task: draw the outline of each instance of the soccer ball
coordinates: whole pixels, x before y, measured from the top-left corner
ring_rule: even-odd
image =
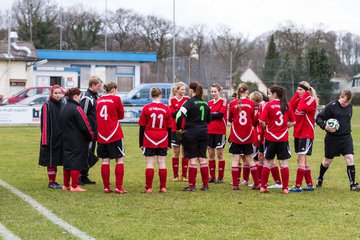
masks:
[[[338,130],[340,126],[339,121],[336,119],[330,118],[332,119],[328,119],[326,123],[326,124],[332,128],[335,128],[333,129]]]

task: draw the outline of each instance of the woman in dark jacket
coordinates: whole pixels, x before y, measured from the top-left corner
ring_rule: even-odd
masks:
[[[47,167],[47,172],[49,180],[48,187],[54,189],[61,189],[61,185],[56,182],[57,166],[62,166],[62,144],[60,122],[59,123],[60,116],[60,112],[63,105],[61,100],[62,96],[62,90],[59,85],[55,85],[51,87],[48,101],[42,106],[41,113],[41,139],[40,144],[39,165],[42,166]]]
[[[63,152],[64,180],[63,190],[67,190],[69,189],[73,192],[82,192],[86,190],[78,186],[78,180],[80,175],[80,171],[89,167],[87,161],[89,148],[88,147],[94,136],[87,118],[79,103],[81,99],[80,97],[81,91],[77,88],[72,88],[65,94],[68,98],[67,103],[61,111],[60,117],[60,121],[62,129]],[[70,187],[70,176],[72,180],[72,183]]]

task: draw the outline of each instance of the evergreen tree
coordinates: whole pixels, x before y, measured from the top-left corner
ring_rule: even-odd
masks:
[[[282,62],[281,66],[277,74],[277,80],[278,84],[286,89],[287,96],[288,98],[293,95],[293,94],[295,90],[293,75],[293,67],[288,53],[287,53],[284,58]]]
[[[268,46],[264,67],[262,75],[262,79],[266,85],[270,86],[272,84],[276,83],[276,78],[280,63],[279,58],[279,54],[276,49],[276,45],[275,43],[274,36],[272,35]]]
[[[303,81],[303,80],[307,81],[309,78],[309,72],[308,67],[305,60],[300,53],[297,56],[295,64],[293,73],[294,81],[294,85],[297,86],[299,82]]]

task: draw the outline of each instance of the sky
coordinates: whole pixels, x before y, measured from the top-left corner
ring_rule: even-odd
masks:
[[[146,15],[156,15],[172,21],[173,17],[173,2],[175,2],[175,17],[176,25],[180,25],[185,27],[189,27],[194,24],[205,24],[211,30],[215,31],[221,26],[227,26],[231,28],[234,33],[241,33],[248,37],[253,38],[263,33],[274,30],[290,21],[299,26],[308,29],[318,28],[321,24],[323,30],[328,31],[348,31],[360,35],[360,19],[359,14],[360,4],[360,0],[220,0],[115,0],[55,0],[60,6],[67,7],[82,3],[87,7],[89,7],[101,13],[105,13],[105,2],[107,2],[107,10],[114,10],[118,8],[133,9],[135,12]],[[3,12],[11,7],[14,1],[12,0],[1,0],[1,4],[0,8]]]

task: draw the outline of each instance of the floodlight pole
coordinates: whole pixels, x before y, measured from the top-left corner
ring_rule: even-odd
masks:
[[[172,78],[174,84],[176,80],[175,67],[176,50],[175,48],[176,40],[176,35],[175,37],[176,32],[175,17],[175,0],[173,0],[173,32],[172,30],[173,34],[173,46],[172,53],[173,51],[172,61],[173,59],[172,64],[172,72],[173,77]]]

